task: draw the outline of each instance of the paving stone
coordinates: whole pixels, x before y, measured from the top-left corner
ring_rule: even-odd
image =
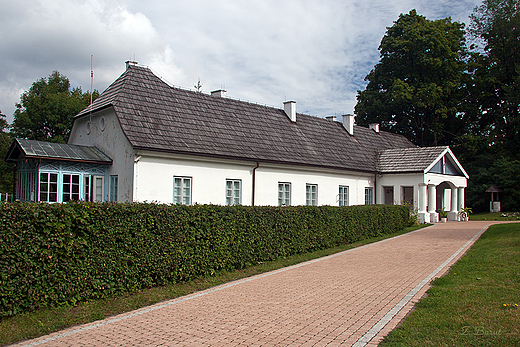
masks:
[[[223,285],[96,322],[79,326],[14,345],[18,347],[25,346],[231,346],[374,346],[400,322],[423,295],[432,279],[442,275],[464,254],[490,222],[454,222],[436,225],[407,234],[326,257]]]

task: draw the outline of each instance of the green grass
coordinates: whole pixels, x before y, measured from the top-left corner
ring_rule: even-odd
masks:
[[[383,346],[520,346],[520,223],[491,226],[474,245],[450,270],[448,274],[435,280],[425,296],[416,306],[410,315],[403,321],[401,326],[391,332],[380,345]]]
[[[409,232],[425,226],[421,226],[406,228],[401,232],[324,250],[289,257],[275,261],[265,263],[237,271],[222,273],[212,277],[203,278],[187,283],[182,283],[147,289],[136,293],[90,302],[72,307],[68,306],[43,309],[0,320],[0,346],[40,336],[69,327],[102,319],[118,314],[133,310],[166,300],[171,299],[199,291],[221,284],[314,259],[385,239]]]
[[[487,213],[470,214],[470,218],[468,218],[472,221],[486,221],[484,220],[491,221],[520,221],[520,213],[517,212],[515,217],[512,212],[499,212],[493,213],[485,212]],[[506,214],[509,216],[502,216],[502,214]]]

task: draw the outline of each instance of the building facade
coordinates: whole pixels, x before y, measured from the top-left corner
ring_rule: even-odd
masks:
[[[402,136],[381,131],[376,124],[368,128],[356,126],[352,115],[345,115],[340,123],[333,117],[326,119],[296,113],[296,102],[288,101],[279,109],[228,98],[223,90],[207,94],[171,87],[146,68],[128,61],[126,71],[88,108],[75,117],[67,146],[92,149],[102,154],[104,161],[96,163],[98,171],[94,171],[91,162],[80,171],[69,171],[63,166],[53,171],[40,164],[34,194],[29,193],[20,175],[31,170],[22,164],[24,156],[19,152],[11,154],[10,160],[17,161],[19,198],[44,201],[45,174],[58,173],[57,184],[64,201],[69,173],[80,172],[79,200],[93,200],[102,197],[102,201],[178,203],[184,204],[259,205],[322,205],[343,206],[365,204],[408,204],[419,213],[422,222],[438,221],[438,211],[443,208],[450,213],[450,220],[458,220],[458,212],[464,205],[464,191],[469,177],[448,147],[418,148]],[[104,190],[96,195],[96,184]],[[59,158],[63,164],[67,158]]]

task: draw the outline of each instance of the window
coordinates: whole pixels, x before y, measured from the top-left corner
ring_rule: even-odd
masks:
[[[373,204],[374,203],[373,198],[373,187],[366,187],[365,190],[365,205]]]
[[[291,204],[291,183],[282,182],[278,182],[278,206],[290,206]]]
[[[78,201],[80,196],[79,187],[80,189],[80,178],[79,174],[63,174],[62,195],[62,202],[67,202],[71,200],[75,200]]]
[[[84,201],[90,202],[91,200],[91,176],[89,175],[85,175],[84,178]]]
[[[110,184],[109,201],[114,202],[118,200],[117,196],[118,192],[118,176],[116,175],[111,175],[110,178]]]
[[[383,198],[384,204],[391,205],[395,204],[394,203],[394,187],[392,186],[383,186],[383,192],[384,196]]]
[[[414,206],[413,205],[413,199],[414,191],[413,193],[414,187],[412,186],[403,186],[402,189],[402,204],[407,205],[413,210]]]
[[[174,203],[178,204],[191,205],[191,189],[192,179],[189,177],[174,177]]]
[[[226,181],[226,205],[240,205],[241,203],[241,180],[233,180],[229,179],[227,180]]]
[[[40,173],[40,183],[39,181],[40,189],[40,196],[39,201],[46,202],[58,202],[58,173]]]
[[[339,186],[339,206],[348,206],[349,204],[349,187],[347,186]]]
[[[34,202],[35,200],[36,176],[34,172],[26,171],[17,171],[16,194],[16,199],[17,199],[23,202],[29,201]]]
[[[102,176],[93,176],[94,187],[94,191],[93,195],[95,203],[96,202],[103,202],[104,190],[104,177]]]
[[[307,184],[306,187],[306,205],[311,206],[316,206],[317,204],[317,194],[318,186],[315,184]]]

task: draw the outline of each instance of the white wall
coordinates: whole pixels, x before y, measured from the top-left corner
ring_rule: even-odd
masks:
[[[364,198],[364,188],[373,186],[373,175],[351,172],[342,172],[338,170],[322,170],[303,167],[285,168],[273,166],[264,166],[257,169],[256,188],[256,205],[278,205],[278,182],[291,182],[291,205],[306,205],[306,184],[318,184],[318,205],[325,205],[338,206],[338,197],[340,185],[349,187],[349,205],[360,205],[365,203]]]
[[[418,209],[419,194],[419,190],[418,185],[424,181],[424,174],[388,174],[377,178],[377,189],[376,200],[378,204],[384,204],[384,191],[383,187],[394,187],[394,205],[401,204],[404,198],[402,187],[407,186],[413,186],[414,189],[413,194],[413,201],[414,209]]]
[[[394,187],[394,204],[400,204],[403,200],[403,191],[402,187],[407,186],[414,186],[414,209],[419,209],[419,184],[433,184],[437,186],[444,182],[448,182],[457,187],[467,187],[467,178],[460,176],[456,176],[437,174],[429,174],[417,173],[415,174],[388,174],[377,178],[377,194],[376,199],[378,204],[384,204],[384,187]],[[442,193],[442,200],[447,211],[449,211],[451,207],[451,189],[445,189]],[[441,206],[437,206],[437,210],[443,207]],[[437,187],[437,191],[441,188]]]
[[[440,174],[427,173],[426,175],[425,173],[425,183],[430,184],[435,184],[436,186],[442,183],[443,182],[450,182],[457,187],[467,187],[467,180],[465,177],[461,176],[444,175]]]
[[[113,164],[108,167],[107,176],[104,183],[105,187],[104,192],[105,200],[108,201],[109,187],[109,175],[118,175],[118,201],[128,202],[133,200],[133,167],[135,156],[133,149],[123,133],[118,120],[112,108],[94,113],[91,118],[87,115],[75,120],[71,132],[68,143],[71,144],[95,146],[106,154],[113,160]],[[87,123],[91,120],[90,132],[89,133]]]
[[[173,176],[192,177],[192,203],[225,205],[226,201],[226,179],[239,179],[242,183],[242,192],[241,201],[242,205],[251,205],[252,200],[253,171],[256,166],[256,162],[236,161],[230,161],[160,153],[148,152],[139,152],[140,160],[134,164],[135,181],[134,194],[134,201],[155,201],[161,203],[173,203]],[[372,186],[373,176],[371,175],[328,170],[312,171],[304,167],[297,167],[291,168],[261,163],[256,170],[256,178],[255,205],[278,205],[278,182],[291,182],[291,205],[306,205],[306,183],[318,184],[318,205],[338,205],[339,185],[349,186],[349,205],[364,204],[364,187]]]
[[[159,153],[145,153],[139,152],[140,159],[134,165],[135,180],[134,193],[134,201],[142,201],[165,203],[173,203],[173,176],[192,177],[192,203],[207,204],[217,204],[224,205],[226,201],[226,179],[242,180],[242,205],[251,205],[251,198],[252,174],[253,164],[248,162],[210,161],[203,158],[176,156]]]

